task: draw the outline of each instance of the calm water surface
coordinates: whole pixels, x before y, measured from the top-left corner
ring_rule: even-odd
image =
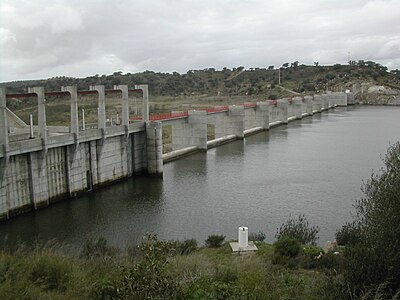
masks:
[[[225,234],[229,240],[236,237],[238,226],[244,225],[249,227],[250,232],[263,231],[267,234],[267,241],[273,242],[276,229],[289,217],[304,213],[311,223],[320,227],[320,244],[333,239],[335,231],[345,222],[351,218],[352,205],[362,197],[361,187],[363,182],[370,177],[372,170],[379,171],[383,164],[381,160],[389,144],[400,140],[399,122],[400,118],[400,107],[358,107],[339,108],[263,132],[229,144],[164,165],[164,180],[136,177],[78,198],[55,204],[48,208],[20,216],[0,225],[0,242],[7,236],[9,240],[19,239],[29,242],[38,236],[45,240],[54,238],[78,248],[86,239],[96,236],[104,236],[113,244],[123,248],[138,242],[145,232],[157,233],[163,239],[196,238],[201,244],[209,234]]]

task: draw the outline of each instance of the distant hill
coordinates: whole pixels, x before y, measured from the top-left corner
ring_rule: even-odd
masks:
[[[86,90],[90,85],[101,84],[110,90],[114,85],[125,84],[132,86],[136,84],[149,84],[150,95],[157,96],[167,96],[172,97],[184,95],[190,96],[195,95],[221,96],[248,95],[260,96],[268,98],[280,97],[286,94],[288,89],[298,93],[313,93],[326,90],[338,90],[350,87],[355,83],[367,82],[395,87],[400,87],[400,70],[388,72],[386,67],[371,61],[354,61],[347,65],[319,66],[318,64],[311,66],[303,65],[296,61],[292,63],[286,63],[278,69],[273,66],[266,68],[253,68],[245,69],[241,67],[231,69],[225,68],[218,70],[211,68],[200,70],[189,70],[186,74],[172,73],[164,73],[149,71],[133,74],[129,73],[115,72],[111,75],[97,75],[84,78],[76,78],[61,76],[43,80],[18,81],[1,83],[1,87],[6,85],[8,93],[26,92],[26,88],[30,86],[44,86],[47,91],[59,90],[61,86],[72,85],[77,85],[79,90]],[[281,84],[285,89],[278,88],[280,72]]]

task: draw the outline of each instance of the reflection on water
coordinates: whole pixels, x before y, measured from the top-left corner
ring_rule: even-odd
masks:
[[[43,239],[56,238],[77,247],[85,240],[94,236],[104,236],[113,244],[123,247],[138,242],[146,232],[154,232],[166,239],[196,238],[201,244],[209,234],[225,234],[229,240],[235,238],[237,227],[241,225],[249,226],[250,231],[265,231],[268,241],[273,241],[276,230],[290,215],[306,214],[311,223],[320,226],[320,243],[333,238],[336,229],[349,219],[353,203],[362,196],[360,189],[362,182],[370,176],[372,169],[378,170],[382,164],[379,156],[385,153],[390,141],[394,142],[400,139],[397,123],[400,118],[400,107],[355,107],[351,108],[340,108],[282,126],[212,149],[205,153],[198,153],[168,164],[164,165],[164,180],[155,178],[135,177],[75,199],[58,203],[48,208],[20,216],[0,225],[0,237],[3,241],[5,234],[12,240],[17,238],[29,242],[39,235]]]

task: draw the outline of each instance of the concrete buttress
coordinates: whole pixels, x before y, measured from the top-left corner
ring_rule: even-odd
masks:
[[[146,138],[147,160],[147,174],[154,176],[162,176],[163,174],[162,142],[162,126],[161,122],[146,122]]]

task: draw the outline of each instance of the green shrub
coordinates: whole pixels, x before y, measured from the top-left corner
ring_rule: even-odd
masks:
[[[206,246],[212,248],[216,248],[221,247],[225,240],[225,236],[223,235],[210,235],[205,241]]]
[[[117,253],[117,249],[114,247],[107,245],[107,240],[102,237],[98,237],[100,238],[87,240],[82,247],[80,255],[81,258],[90,260],[97,259],[106,260],[110,260],[115,257],[116,253]]]
[[[278,240],[284,236],[288,236],[297,240],[302,244],[311,244],[315,245],[318,238],[317,235],[319,231],[319,226],[310,226],[308,221],[304,215],[299,215],[297,219],[290,219],[278,229],[275,236]]]
[[[365,300],[374,300],[387,299],[396,300],[400,299],[400,290],[394,291],[390,289],[390,282],[386,281],[376,286],[378,287],[369,288],[365,291],[364,291],[360,297],[360,299]]]
[[[117,284],[114,282],[104,280],[97,282],[96,282],[93,288],[91,297],[95,299],[100,299],[104,300],[109,299],[118,299],[118,291]]]
[[[142,252],[142,260],[138,263],[131,267],[123,267],[120,277],[120,281],[118,290],[120,298],[127,299],[178,299],[182,292],[180,285],[172,275],[168,271],[166,267],[168,263],[168,258],[175,254],[170,242],[160,241],[156,235],[148,234],[137,248]]]
[[[181,242],[179,242],[177,249],[178,254],[181,255],[188,255],[192,253],[197,250],[198,246],[197,241],[194,239],[188,239]]]
[[[287,257],[293,257],[297,256],[300,252],[301,246],[298,240],[289,236],[283,236],[273,245],[275,246],[274,251],[275,254]]]
[[[30,276],[31,282],[37,285],[44,290],[56,290],[63,291],[66,289],[66,285],[70,277],[71,269],[70,264],[65,260],[61,257],[48,254],[43,254],[33,260],[33,264],[32,269]]]
[[[230,283],[235,282],[238,278],[238,273],[236,269],[229,267],[221,266],[217,266],[216,269],[214,276],[214,280],[226,283]]]
[[[360,234],[360,228],[354,223],[347,223],[341,227],[339,230],[337,230],[335,235],[338,246],[339,245],[345,246],[350,245],[354,245],[360,242],[361,235]]]
[[[305,245],[301,247],[300,255],[301,254],[298,258],[298,260],[299,266],[305,269],[313,269],[318,267],[319,265],[319,260],[318,258],[321,253],[324,253],[324,250],[320,247],[312,245]]]
[[[201,278],[189,286],[183,295],[181,295],[180,299],[200,300],[209,299],[223,300],[224,299],[248,299],[246,293],[239,287],[235,284],[230,282],[223,282],[205,278]]]
[[[312,245],[303,245],[301,249],[301,254],[309,257],[314,258],[320,255],[321,252],[324,253],[324,250],[320,247]]]
[[[342,254],[334,254],[334,252],[329,252],[325,254],[318,260],[318,266],[319,268],[330,269],[328,270],[333,271],[336,273],[341,272],[344,266],[344,259]]]
[[[265,240],[266,236],[266,234],[264,232],[260,231],[256,232],[258,233],[249,233],[248,239],[250,240],[248,241],[252,241],[263,242]]]
[[[272,257],[272,263],[278,265],[284,266],[286,268],[290,269],[294,269],[296,268],[298,264],[295,258],[294,257],[284,256],[280,254],[274,253]]]
[[[345,254],[346,263],[344,272],[346,283],[354,298],[358,297],[367,289],[376,289],[381,286],[389,294],[400,289],[400,245],[399,241],[400,221],[400,141],[390,146],[384,159],[385,166],[378,175],[372,174],[369,180],[364,184],[363,191],[365,196],[355,204],[356,216],[353,224],[358,225],[353,227],[346,225],[341,233],[349,231],[351,236],[355,236],[355,241],[346,247]]]
[[[360,244],[345,248],[345,272],[344,272],[346,284],[348,285],[351,292],[355,297],[359,297],[363,293],[365,289],[373,289],[386,280],[383,278],[387,272],[384,260],[380,256],[376,250],[366,245]]]
[[[299,267],[303,268],[304,269],[314,269],[318,267],[319,266],[319,262],[318,260],[314,258],[309,256],[302,255],[298,257],[297,260]]]

